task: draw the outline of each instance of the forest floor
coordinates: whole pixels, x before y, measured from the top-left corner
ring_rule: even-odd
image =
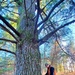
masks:
[[[67,73],[57,73],[57,75],[75,75],[75,72],[69,72]]]
[[[75,72],[69,72],[65,73],[61,72],[56,74],[57,75],[75,75]],[[42,74],[43,75],[45,75],[44,71]]]

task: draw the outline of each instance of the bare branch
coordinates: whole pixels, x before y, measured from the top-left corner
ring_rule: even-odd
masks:
[[[15,31],[17,30],[13,28],[5,19],[5,18],[0,15],[0,18],[6,25],[7,26],[19,37],[20,37],[20,33],[17,31]]]
[[[4,17],[5,19],[15,22],[17,22],[17,19],[15,19],[8,17]]]
[[[6,8],[4,8],[5,10],[13,13],[19,15],[19,13],[14,12]]]
[[[56,39],[57,42],[62,51],[70,57],[75,61],[75,57],[74,59],[73,56],[72,56],[67,52],[63,49],[59,43],[60,42]]]
[[[6,49],[4,49],[0,48],[0,51],[4,51],[15,55],[16,57],[16,53],[8,50]]]
[[[75,14],[73,15],[68,16],[66,17],[67,16],[63,16],[67,18],[61,19],[63,18],[59,19],[61,20],[55,21],[55,23],[68,20],[69,19],[70,19],[75,16]]]
[[[54,17],[61,9],[62,7],[56,11],[50,18]]]
[[[75,20],[72,21],[60,26],[60,27],[57,28],[53,31],[45,36],[41,39],[40,39],[37,41],[39,44],[40,45],[44,43],[56,32],[60,29],[70,24],[75,22]]]
[[[27,13],[26,2],[26,0],[24,0],[24,6],[26,18],[26,25],[28,25],[28,18],[27,15],[28,17]]]
[[[43,23],[43,25],[39,28],[38,32],[39,34],[45,25],[45,23]],[[55,28],[52,23],[50,19],[49,20],[50,24],[48,25],[51,25],[51,26],[54,30]],[[43,12],[45,15],[46,16],[47,16],[45,12],[43,10]],[[47,27],[50,28],[49,26]],[[46,25],[47,25],[47,24],[46,23]]]
[[[50,2],[53,2],[51,1],[49,1],[42,9],[43,11],[47,5],[49,5]]]
[[[6,31],[11,35],[18,41],[18,39],[14,34],[1,24],[0,23],[0,27],[4,30]]]
[[[47,17],[38,24],[38,27],[43,23],[48,20],[48,19],[56,7],[57,7],[65,0],[61,0],[57,3],[56,3],[50,11]]]
[[[3,38],[0,38],[0,40],[7,41],[7,42],[16,43],[14,44],[18,43],[16,41]]]
[[[75,1],[72,0],[72,3],[75,7]]]
[[[36,0],[37,4],[36,7],[37,5],[37,12],[35,24],[34,35],[35,38],[35,34],[37,30],[37,23],[39,18],[40,10],[40,1],[38,0]]]

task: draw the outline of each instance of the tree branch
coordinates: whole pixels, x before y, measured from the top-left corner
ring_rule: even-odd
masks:
[[[17,30],[13,28],[5,19],[5,18],[0,15],[0,18],[6,25],[7,26],[19,37],[20,37],[20,33],[17,31],[15,31]]]
[[[38,33],[40,33],[43,28],[44,28],[45,24],[44,22],[43,25],[39,28]],[[53,29],[55,29],[55,28],[50,20],[49,18],[49,20],[50,24]],[[45,15],[46,16],[47,16],[45,12],[43,10],[43,12]],[[49,25],[48,27],[50,28]],[[46,23],[46,25],[47,25],[47,24]]]
[[[40,10],[40,0],[36,0],[37,6],[36,4],[37,8],[37,12],[35,24],[34,33],[34,37],[35,39],[35,35],[37,30],[37,23],[39,18]]]
[[[65,53],[75,61],[75,57],[74,59],[73,56],[70,56],[72,55],[68,53],[62,48],[57,39],[56,40],[57,42],[62,51]]]
[[[49,5],[50,2],[53,2],[51,1],[49,1],[42,9],[43,11],[45,9],[47,5]]]
[[[0,51],[4,51],[15,55],[16,57],[16,53],[8,50],[6,49],[4,49],[0,48]]]
[[[48,20],[48,19],[56,7],[57,7],[65,0],[61,0],[57,3],[56,3],[50,11],[47,17],[38,24],[38,27],[43,23]]]
[[[72,0],[72,3],[75,7],[75,1]]]
[[[53,31],[45,36],[41,39],[40,39],[37,41],[39,44],[40,45],[44,43],[56,32],[60,29],[70,24],[75,22],[75,20],[72,21],[60,26],[60,27],[57,28]]]
[[[61,9],[62,7],[56,11],[50,18],[54,17]]]
[[[14,12],[4,7],[5,10],[13,13],[19,15],[19,13]]]
[[[15,22],[17,22],[17,19],[15,19],[8,17],[4,17],[5,19]]]
[[[14,44],[18,43],[16,41],[3,38],[0,38],[0,40],[7,41],[7,42],[16,43]]]
[[[1,24],[0,23],[0,27],[4,30],[6,31],[11,35],[18,41],[17,37],[10,31],[5,27]]]

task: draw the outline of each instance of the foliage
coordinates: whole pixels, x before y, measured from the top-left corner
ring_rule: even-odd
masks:
[[[8,71],[13,71],[14,67],[14,62],[10,59],[6,59],[11,57],[10,56],[8,57],[2,57],[0,61],[0,74],[2,74]],[[12,65],[13,65],[13,66],[12,67]]]

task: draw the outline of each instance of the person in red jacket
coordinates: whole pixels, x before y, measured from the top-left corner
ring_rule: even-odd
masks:
[[[44,75],[56,75],[56,71],[55,71],[54,67],[53,67],[50,65],[46,63],[45,65],[47,69],[47,73]]]

